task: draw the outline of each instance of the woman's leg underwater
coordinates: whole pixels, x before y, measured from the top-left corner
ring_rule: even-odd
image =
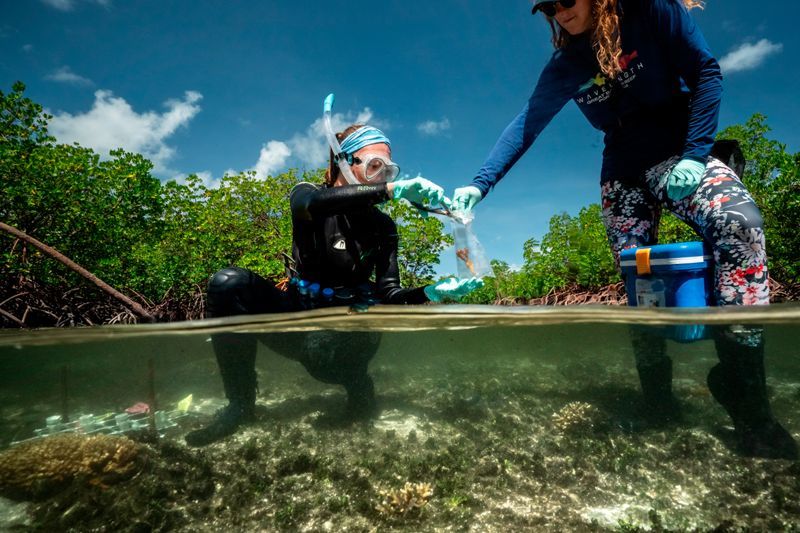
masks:
[[[648,174],[648,182],[653,192],[673,213],[695,229],[713,249],[715,264],[715,297],[718,305],[767,305],[769,301],[767,260],[762,215],[746,188],[732,170],[717,159],[710,158],[701,183],[691,195],[677,202],[672,201],[667,197],[661,173]],[[713,396],[726,410],[734,423],[742,453],[753,456],[797,458],[797,446],[791,436],[773,417],[769,404],[765,379],[763,327],[751,325],[731,325],[714,328],[714,340],[719,362],[708,375],[708,384]]]
[[[612,253],[619,271],[619,257],[622,250],[640,246],[652,245],[656,242],[660,213],[656,199],[644,188],[636,186],[626,185],[619,181],[608,181],[601,186],[603,219]],[[672,361],[666,354],[666,343],[663,337],[652,332],[649,328],[632,325],[629,330],[647,413],[653,422],[663,422],[674,418],[677,413],[677,405],[672,394]]]
[[[217,333],[210,337],[219,368],[225,394],[229,402],[228,406],[221,410],[207,427],[187,434],[186,443],[195,446],[203,446],[234,433],[241,423],[253,420],[257,385],[255,363],[257,340],[255,336],[233,333]],[[288,297],[267,280],[246,269],[231,267],[215,273],[210,280],[208,288],[208,308],[207,317],[212,318],[289,310]]]
[[[368,373],[368,365],[378,348],[381,337],[380,333],[360,332],[313,331],[306,333],[295,333],[271,335],[261,339],[267,346],[277,352],[301,363],[313,378],[325,383],[343,385],[347,393],[347,410],[349,415],[358,418],[370,417],[376,413],[376,404],[373,381]]]

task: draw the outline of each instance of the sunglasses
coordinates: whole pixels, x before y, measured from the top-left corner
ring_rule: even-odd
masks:
[[[534,14],[540,9],[546,16],[550,17],[554,17],[557,11],[556,6],[557,3],[561,5],[563,8],[567,9],[571,8],[575,6],[576,0],[557,0],[553,1],[549,1],[536,4],[532,9],[532,14]]]

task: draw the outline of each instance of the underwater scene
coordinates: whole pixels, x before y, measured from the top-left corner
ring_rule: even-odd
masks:
[[[301,313],[239,317],[172,324],[0,332],[0,531],[575,531],[797,531],[800,527],[800,462],[747,457],[738,452],[731,418],[708,390],[707,375],[718,362],[713,341],[667,342],[677,411],[666,420],[658,420],[644,403],[631,343],[631,328],[649,328],[655,336],[681,324],[703,324],[709,329],[739,324],[764,327],[767,390],[774,416],[796,439],[800,433],[800,306],[778,305],[760,309],[710,309],[688,315],[675,310],[595,307],[523,308],[460,306],[405,308],[378,306],[357,314],[336,308]],[[230,436],[205,446],[187,446],[185,435],[209,423],[226,401],[210,337],[223,334],[233,338],[258,337],[256,417]],[[281,347],[295,343],[320,347],[341,357],[360,357],[366,345],[376,348],[368,367],[378,407],[367,418],[349,416],[345,388],[315,380],[302,364],[281,355]]]

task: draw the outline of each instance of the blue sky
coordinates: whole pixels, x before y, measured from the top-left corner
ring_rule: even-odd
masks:
[[[78,141],[103,153],[117,146],[144,153],[156,163],[156,174],[164,180],[196,172],[211,184],[229,170],[255,169],[261,174],[295,168],[316,168],[326,155],[318,124],[324,95],[335,91],[339,124],[363,118],[384,129],[393,142],[393,155],[405,174],[420,174],[441,184],[448,192],[470,181],[505,126],[522,107],[552,49],[544,20],[529,15],[529,0],[349,1],[264,1],[0,0],[0,87],[6,92],[16,79],[28,85],[28,95],[55,115],[50,128],[62,142]],[[800,3],[785,1],[762,4],[741,0],[708,0],[706,10],[693,12],[726,73],[720,127],[744,121],[756,111],[768,115],[774,138],[800,152],[800,78],[798,70]],[[534,146],[478,208],[475,228],[490,257],[521,265],[523,241],[544,235],[549,218],[562,210],[574,214],[583,206],[598,200],[598,181],[602,136],[587,124],[573,104],[569,104],[545,131]],[[441,272],[456,270],[450,250],[442,258]]]

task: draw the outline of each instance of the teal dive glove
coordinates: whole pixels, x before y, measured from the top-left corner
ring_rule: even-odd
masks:
[[[482,195],[479,189],[474,186],[465,186],[455,190],[451,205],[451,210],[455,211],[459,211],[465,214],[470,213],[476,204],[482,200]]]
[[[425,287],[424,291],[429,300],[433,302],[440,302],[444,300],[457,300],[478,288],[482,287],[484,284],[483,280],[479,278],[473,278],[459,279],[451,277],[446,279]]]
[[[694,160],[688,159],[682,159],[673,169],[669,174],[666,181],[667,196],[675,202],[679,201],[691,194],[696,190],[701,181],[706,168],[704,164]]]
[[[444,198],[444,190],[439,186],[429,180],[418,176],[414,178],[410,179],[399,180],[392,183],[393,190],[392,195],[393,199],[405,199],[411,202],[422,204],[425,199],[432,205],[436,206],[441,204]]]

